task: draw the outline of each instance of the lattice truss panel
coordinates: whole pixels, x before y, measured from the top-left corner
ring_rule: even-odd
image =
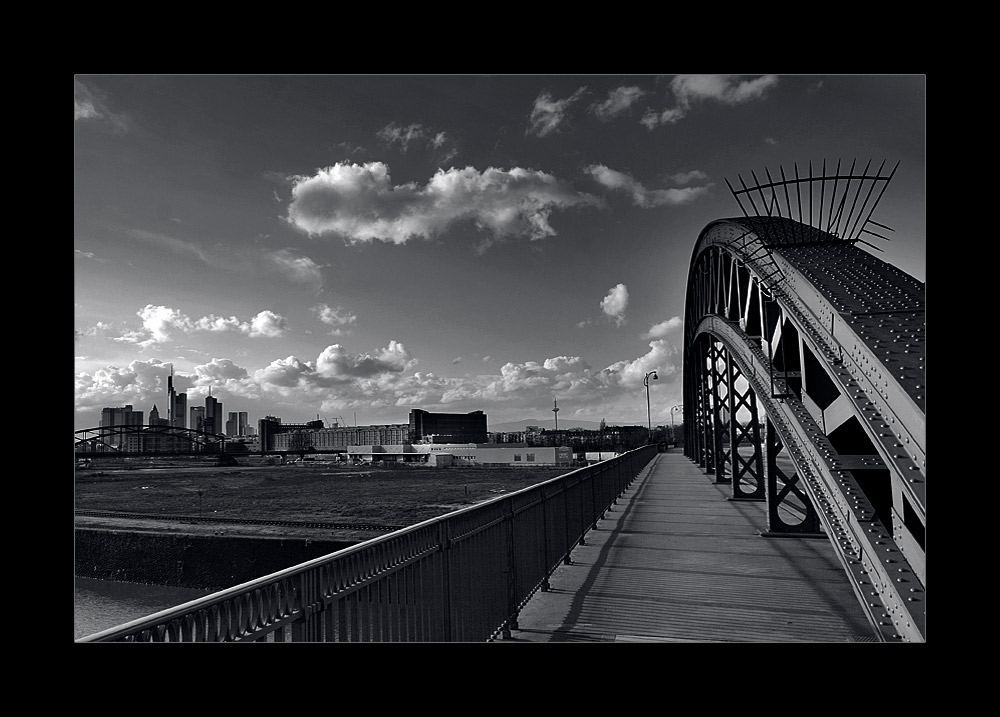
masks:
[[[703,230],[692,259],[687,295],[684,362],[686,454],[718,482],[732,484],[732,500],[766,500],[768,509],[768,535],[825,536],[833,543],[874,626],[885,641],[923,641],[925,617],[925,514],[924,319],[923,284],[840,238],[808,227],[792,230],[786,217],[773,220],[780,230],[767,226],[769,219],[758,217],[715,221]]]

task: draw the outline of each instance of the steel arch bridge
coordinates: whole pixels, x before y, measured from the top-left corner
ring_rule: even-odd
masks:
[[[732,485],[732,500],[766,501],[768,520],[766,536],[827,537],[832,543],[870,620],[884,641],[925,641],[925,319],[924,284],[856,246],[857,236],[844,236],[771,211],[762,215],[712,221],[700,234],[691,259],[685,306],[684,373],[685,454],[719,482]],[[771,208],[775,205],[775,183],[771,186]]]
[[[78,457],[175,454],[182,455],[213,453],[224,453],[226,436],[197,430],[163,425],[133,425],[129,426],[108,426],[77,430],[74,434],[74,453]]]

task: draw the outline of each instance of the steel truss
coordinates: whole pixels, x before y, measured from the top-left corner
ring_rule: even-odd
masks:
[[[212,452],[225,452],[226,435],[209,433],[200,430],[161,425],[133,425],[129,426],[108,426],[77,430],[74,435],[74,451],[77,456],[146,454],[186,454]]]
[[[693,254],[687,291],[684,368],[685,453],[719,483],[732,484],[731,500],[766,500],[768,523],[764,536],[822,537],[830,539],[871,622],[884,641],[925,641],[925,435],[923,367],[923,284],[840,238],[813,228],[789,228],[790,219],[776,216],[768,232],[769,217],[718,220],[703,230]]]

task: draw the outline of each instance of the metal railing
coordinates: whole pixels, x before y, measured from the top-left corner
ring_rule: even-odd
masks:
[[[517,629],[517,614],[536,590],[547,590],[549,576],[562,563],[570,563],[570,553],[653,458],[657,446],[643,446],[604,462],[581,468],[543,483],[423,522],[313,560],[77,640],[81,642],[475,642],[510,636],[510,629]]]

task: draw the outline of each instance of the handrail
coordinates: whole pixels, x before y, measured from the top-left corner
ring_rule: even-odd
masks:
[[[571,552],[656,454],[657,447],[650,445],[474,506],[467,507],[77,640],[81,642],[446,642],[490,641],[517,628],[517,613],[537,590],[546,590],[550,574],[562,563],[569,563]]]

